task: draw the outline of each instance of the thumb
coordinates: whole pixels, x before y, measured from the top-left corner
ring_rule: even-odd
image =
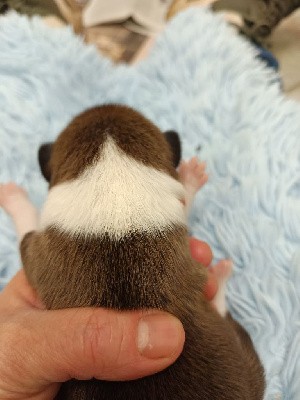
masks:
[[[103,309],[82,309],[74,309],[36,312],[36,321],[30,321],[34,326],[30,329],[38,329],[35,343],[27,343],[34,351],[37,357],[31,357],[30,360],[37,359],[36,370],[39,374],[38,379],[46,383],[61,382],[74,378],[82,380],[94,378],[105,380],[130,380],[158,372],[173,363],[180,354],[184,343],[184,331],[182,325],[178,319],[167,313],[157,311],[151,312],[119,312]]]

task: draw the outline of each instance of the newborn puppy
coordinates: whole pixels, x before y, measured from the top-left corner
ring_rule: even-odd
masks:
[[[63,400],[226,400],[258,400],[263,398],[264,386],[264,373],[249,336],[230,316],[223,317],[206,301],[203,291],[206,278],[205,271],[193,262],[189,252],[185,206],[189,201],[175,169],[179,161],[179,142],[174,133],[163,135],[158,128],[136,111],[124,106],[106,105],[88,110],[74,119],[53,144],[44,145],[40,151],[41,169],[50,186],[49,194],[41,214],[39,230],[26,234],[21,244],[21,254],[24,268],[29,281],[38,292],[48,309],[94,306],[124,310],[157,308],[172,313],[182,321],[186,334],[184,350],[175,363],[167,369],[152,376],[128,382],[88,381],[71,380],[63,385],[56,399]]]

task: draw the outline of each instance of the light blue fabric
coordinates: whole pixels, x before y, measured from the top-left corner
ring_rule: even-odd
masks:
[[[256,54],[252,47],[234,34],[219,17],[214,16],[207,10],[194,9],[184,13],[174,20],[160,38],[148,59],[135,67],[114,66],[107,60],[99,56],[94,48],[87,47],[67,29],[55,30],[46,27],[37,19],[30,21],[25,17],[13,15],[0,19],[0,182],[15,181],[25,187],[36,205],[40,207],[46,195],[46,186],[39,173],[36,155],[39,144],[53,139],[74,115],[87,107],[105,102],[125,103],[139,109],[163,129],[174,129],[180,132],[184,147],[184,157],[197,154],[208,163],[209,182],[198,195],[191,219],[191,230],[193,234],[207,241],[212,245],[216,258],[231,257],[235,264],[235,273],[229,285],[228,296],[230,308],[234,315],[250,332],[265,366],[268,385],[265,399],[300,400],[300,199],[300,106],[282,97],[274,75],[255,58]],[[2,288],[20,266],[14,230],[9,218],[0,210],[0,272]]]

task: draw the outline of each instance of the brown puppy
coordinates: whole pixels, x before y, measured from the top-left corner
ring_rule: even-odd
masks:
[[[76,117],[62,133],[53,146],[44,146],[39,154],[43,173],[50,183],[50,191],[41,215],[41,223],[38,231],[27,233],[21,244],[21,256],[28,279],[49,309],[84,306],[98,306],[121,310],[158,308],[173,313],[182,321],[187,335],[183,353],[173,365],[165,370],[152,376],[129,382],[85,381],[72,380],[63,385],[57,397],[61,400],[184,400],[258,400],[263,398],[264,386],[263,370],[249,337],[243,329],[229,317],[223,318],[211,307],[202,294],[205,281],[205,271],[196,267],[191,258],[188,246],[185,211],[182,202],[185,194],[183,187],[178,180],[174,164],[179,156],[174,157],[171,146],[156,126],[132,109],[123,106],[107,105],[89,110]]]

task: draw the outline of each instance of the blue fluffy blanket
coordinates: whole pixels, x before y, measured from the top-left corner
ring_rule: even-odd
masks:
[[[300,199],[300,106],[282,96],[274,75],[257,60],[255,50],[240,38],[218,17],[214,16],[207,10],[194,9],[183,13],[172,22],[161,36],[147,60],[136,66],[113,66],[107,59],[100,57],[94,48],[85,46],[69,29],[55,30],[48,28],[38,19],[31,20],[14,14],[0,19],[0,182],[15,181],[25,187],[36,205],[41,206],[46,196],[46,185],[40,175],[36,155],[40,143],[53,139],[75,114],[90,106],[107,102],[125,103],[140,110],[163,129],[174,129],[181,133],[185,157],[196,155],[207,161],[210,181],[197,197],[190,224],[192,234],[210,242],[217,259],[228,256],[234,260],[235,272],[228,289],[228,303],[233,314],[250,332],[265,367],[268,386],[265,399],[300,400]],[[2,288],[20,266],[15,233],[9,218],[0,210],[1,239],[0,244],[0,278]]]

